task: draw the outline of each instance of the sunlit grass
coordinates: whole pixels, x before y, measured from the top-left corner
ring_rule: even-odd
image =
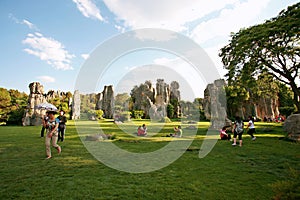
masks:
[[[97,122],[83,121],[77,124],[87,134],[99,134],[99,127],[116,136],[116,140],[94,141],[98,142],[111,142],[122,148],[131,152],[146,152],[153,151],[162,147],[174,140],[189,140],[193,142],[186,152],[177,160],[165,168],[150,173],[138,174],[132,174],[119,171],[109,168],[94,158],[83,145],[79,137],[83,140],[85,135],[78,135],[74,121],[68,121],[66,136],[64,143],[59,143],[62,147],[63,151],[61,155],[57,155],[56,150],[52,148],[53,158],[45,161],[45,152],[44,139],[40,137],[40,127],[29,126],[25,127],[10,127],[0,126],[0,199],[271,199],[275,195],[272,185],[281,181],[290,180],[290,168],[299,172],[300,164],[299,143],[289,142],[281,139],[285,134],[282,130],[282,125],[273,123],[256,123],[257,131],[257,141],[252,141],[248,135],[244,133],[244,144],[242,148],[231,146],[231,142],[218,140],[211,152],[204,159],[199,159],[199,150],[206,135],[209,123],[205,122],[194,124],[175,122],[169,124],[153,123],[146,120],[134,121],[134,124],[126,123],[122,125],[130,130],[135,130],[136,126],[146,123],[149,130],[149,137],[136,137],[133,132],[125,133],[118,126],[108,119]],[[171,138],[165,136],[173,131],[173,127],[181,124],[184,130],[184,138]],[[197,126],[198,129],[194,137],[185,128],[191,125]],[[163,127],[157,132],[151,130],[158,127]],[[211,137],[219,137],[216,129],[216,136]]]

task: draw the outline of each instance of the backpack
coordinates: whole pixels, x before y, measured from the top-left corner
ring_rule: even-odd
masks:
[[[238,134],[243,132],[244,123],[242,121],[239,123],[240,122],[236,122],[236,131]]]

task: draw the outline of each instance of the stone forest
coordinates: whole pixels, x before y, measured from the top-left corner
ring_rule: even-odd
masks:
[[[197,121],[204,120],[211,121],[211,126],[214,127],[214,119],[217,114],[212,112],[211,106],[217,105],[217,112],[223,112],[225,117],[223,121],[225,125],[230,125],[235,116],[241,116],[244,120],[249,116],[254,116],[257,121],[278,121],[278,118],[283,121],[286,117],[290,117],[285,122],[291,124],[284,126],[286,131],[294,135],[299,133],[295,130],[300,130],[299,125],[299,114],[291,115],[294,109],[293,105],[290,103],[291,99],[290,92],[287,87],[283,87],[275,94],[269,95],[265,94],[255,98],[241,99],[238,102],[233,100],[236,95],[231,87],[227,85],[224,80],[217,80],[213,83],[207,85],[203,98],[197,98],[192,102],[185,101],[181,99],[180,90],[180,84],[175,81],[167,83],[162,79],[157,79],[156,84],[150,81],[146,81],[133,87],[130,93],[115,94],[114,89],[112,85],[104,86],[103,91],[98,93],[86,94],[80,94],[80,91],[71,92],[51,91],[45,93],[43,85],[38,82],[33,82],[29,84],[29,95],[23,94],[23,112],[19,113],[19,119],[22,114],[21,120],[23,126],[36,125],[41,125],[41,117],[45,114],[45,110],[36,109],[37,104],[48,102],[53,104],[62,110],[69,114],[69,118],[74,120],[78,119],[95,120],[104,118],[122,122],[132,119],[148,119],[165,122],[174,119],[185,119],[191,121]],[[218,95],[223,92],[226,96],[226,100],[220,100],[211,96],[213,91],[217,91]],[[11,124],[9,120],[6,120],[7,124]],[[2,114],[2,122],[5,121]],[[26,103],[24,101],[27,96]]]

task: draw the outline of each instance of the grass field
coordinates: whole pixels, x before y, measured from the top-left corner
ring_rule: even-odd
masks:
[[[108,167],[97,160],[89,153],[82,143],[78,135],[73,121],[68,121],[65,142],[59,143],[62,147],[62,154],[58,155],[53,147],[52,150],[53,158],[45,161],[45,153],[44,138],[40,138],[40,127],[28,126],[29,127],[0,126],[0,199],[145,199],[272,199],[281,195],[290,198],[299,199],[300,144],[284,140],[284,133],[280,124],[256,123],[257,131],[257,141],[251,141],[250,137],[244,134],[244,147],[232,147],[230,142],[218,140],[212,151],[205,158],[199,159],[199,150],[209,124],[205,122],[199,122],[197,135],[187,151],[177,160],[168,166],[156,171],[145,173],[129,173],[116,170]],[[143,138],[137,138],[123,133],[116,125],[109,121],[102,121],[99,125],[117,137],[113,141],[117,146],[132,152],[147,152],[156,150],[168,144],[170,138],[162,137],[171,132],[174,125],[178,125],[178,122],[169,124],[153,137]],[[137,124],[150,123],[147,121],[138,121]],[[186,136],[182,139],[191,139]],[[189,126],[183,123],[183,127]],[[148,132],[151,136],[151,128]]]

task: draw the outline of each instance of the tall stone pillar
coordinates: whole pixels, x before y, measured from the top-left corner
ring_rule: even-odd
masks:
[[[34,125],[41,125],[42,123],[42,118],[45,114],[46,111],[41,109],[36,109],[36,106],[42,103],[45,103],[46,101],[44,94],[44,89],[42,85],[38,82],[33,82],[29,84],[30,93],[28,99],[28,104],[23,118],[22,121],[23,126]]]
[[[71,119],[76,120],[76,119],[80,119],[80,104],[81,106],[80,94],[78,90],[75,90],[73,95],[72,106],[72,112]]]

